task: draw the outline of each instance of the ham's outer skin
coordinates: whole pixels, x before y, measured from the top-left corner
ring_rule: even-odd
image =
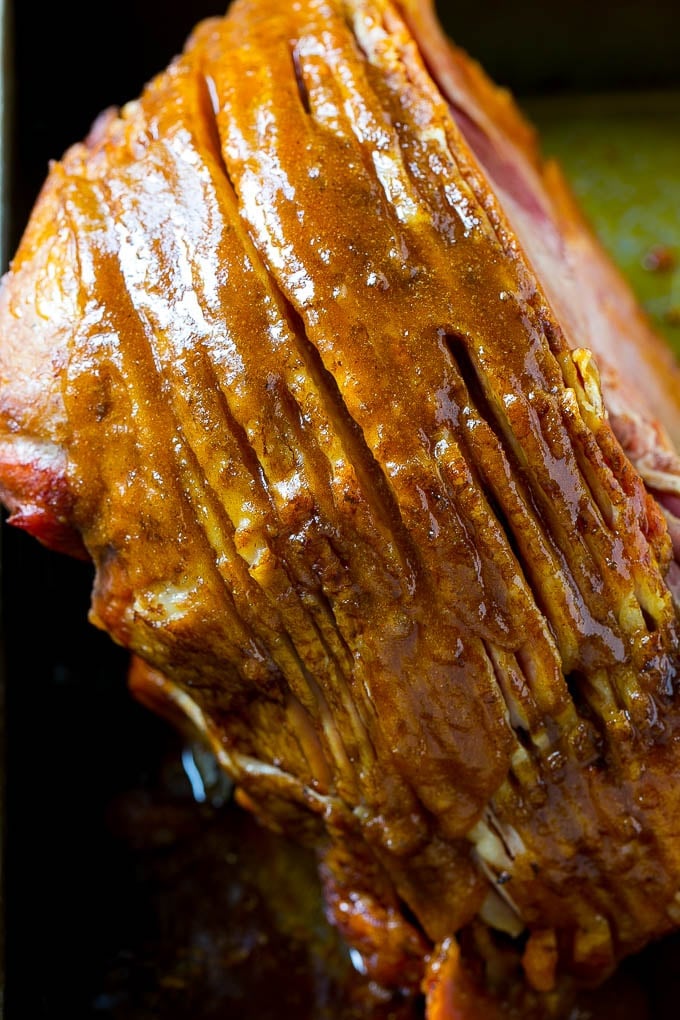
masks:
[[[483,956],[480,926],[528,936],[522,970],[536,1002],[566,975],[600,980],[626,955],[678,925],[680,868],[677,716],[676,498],[680,496],[678,368],[584,222],[556,166],[542,163],[532,131],[506,94],[442,36],[429,5],[305,0],[280,10],[265,0],[236,0],[226,17],[199,24],[183,53],[126,108],[103,113],[87,139],[54,163],[0,292],[0,495],[14,522],[54,549],[91,558],[95,569],[91,619],[136,656],[131,689],[155,710],[183,717],[208,740],[251,811],[319,846],[329,911],[380,983],[428,989],[431,1020],[460,1015],[470,994],[453,936]]]

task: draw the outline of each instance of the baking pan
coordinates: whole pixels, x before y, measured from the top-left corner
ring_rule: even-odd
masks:
[[[174,731],[130,698],[125,683],[127,655],[87,623],[91,569],[42,549],[33,539],[4,527],[2,581],[4,693],[4,861],[6,1009],[8,1020],[79,1018],[224,1020],[414,1018],[413,1007],[398,1001],[376,1002],[337,937],[324,921],[311,857],[262,830],[231,803],[227,787],[210,773],[210,762],[195,761]],[[135,97],[149,78],[168,63],[200,17],[223,13],[224,4],[121,1],[113,8],[16,2],[2,8],[3,49],[3,114],[3,158],[1,163],[3,268],[15,247],[51,160],[84,135],[100,110]],[[490,1],[467,6],[440,3],[439,12],[448,32],[548,125],[557,101],[572,127],[584,102],[642,95],[643,120],[663,93],[672,110],[680,80],[680,6],[643,3],[510,4]],[[612,1013],[603,994],[585,1003],[581,1016],[673,1017],[674,975],[680,959],[673,939],[623,969],[616,1002],[626,999],[628,1012]],[[662,306],[652,309],[673,340],[671,298]],[[630,271],[654,239],[650,235],[630,258]],[[653,1006],[640,984],[662,988]],[[618,104],[616,116],[626,119],[634,107]],[[597,193],[584,195],[597,215]],[[557,147],[566,136],[558,132],[549,136]]]

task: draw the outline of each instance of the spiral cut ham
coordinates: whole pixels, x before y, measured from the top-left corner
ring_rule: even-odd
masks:
[[[135,655],[131,689],[156,710],[187,719],[208,740],[246,805],[268,823],[317,846],[328,911],[377,983],[426,991],[430,1018],[486,1016],[520,1000],[547,1016],[565,982],[600,982],[626,956],[680,924],[678,643],[680,372],[584,222],[556,166],[542,161],[536,139],[510,98],[441,33],[433,10],[415,0],[235,0],[225,17],[200,23],[181,54],[126,107],[102,114],[87,139],[53,163],[0,294],[0,481],[10,520],[53,548],[91,558],[95,572],[90,619]]]

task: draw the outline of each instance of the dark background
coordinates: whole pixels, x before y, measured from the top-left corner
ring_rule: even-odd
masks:
[[[8,1020],[125,1015],[97,998],[97,984],[117,947],[127,942],[131,930],[152,930],[153,920],[129,847],[112,833],[107,808],[122,791],[154,786],[160,760],[173,750],[166,725],[131,701],[124,684],[126,656],[86,622],[91,570],[42,549],[32,538],[2,528],[2,591],[6,688],[5,804],[6,1013]],[[13,114],[5,157],[10,186],[6,237],[8,254],[14,251],[51,159],[58,158],[69,144],[82,138],[100,110],[136,97],[145,82],[178,52],[191,28],[202,17],[223,12],[223,3],[117,2],[114,6],[16,2],[8,7],[11,39],[6,65]],[[548,92],[639,89],[680,83],[680,5],[674,4],[573,2],[569,5],[492,2],[456,5],[441,1],[439,12],[451,36],[478,58],[496,80],[527,96]]]
[[[126,655],[87,623],[91,569],[45,550],[26,535],[5,527],[2,534],[2,593],[5,652],[6,784],[5,859],[6,977],[5,1004],[7,1020],[34,1020],[109,1015],[99,991],[117,951],[151,928],[150,907],[126,844],[113,835],[107,812],[112,801],[124,790],[151,787],[169,739],[166,725],[132,702],[125,687]],[[120,0],[115,5],[17,2],[9,4],[9,48],[5,61],[12,105],[9,138],[5,153],[9,184],[7,253],[14,252],[50,162],[86,133],[99,111],[135,97],[145,82],[177,53],[197,16],[222,12],[223,3],[142,3]]]

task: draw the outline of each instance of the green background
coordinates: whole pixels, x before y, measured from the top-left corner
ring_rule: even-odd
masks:
[[[539,131],[544,153],[558,157],[587,215],[604,244],[624,271],[657,329],[664,334],[680,356],[680,92],[643,92],[627,94],[597,94],[583,97],[565,96],[525,101],[522,106]]]

